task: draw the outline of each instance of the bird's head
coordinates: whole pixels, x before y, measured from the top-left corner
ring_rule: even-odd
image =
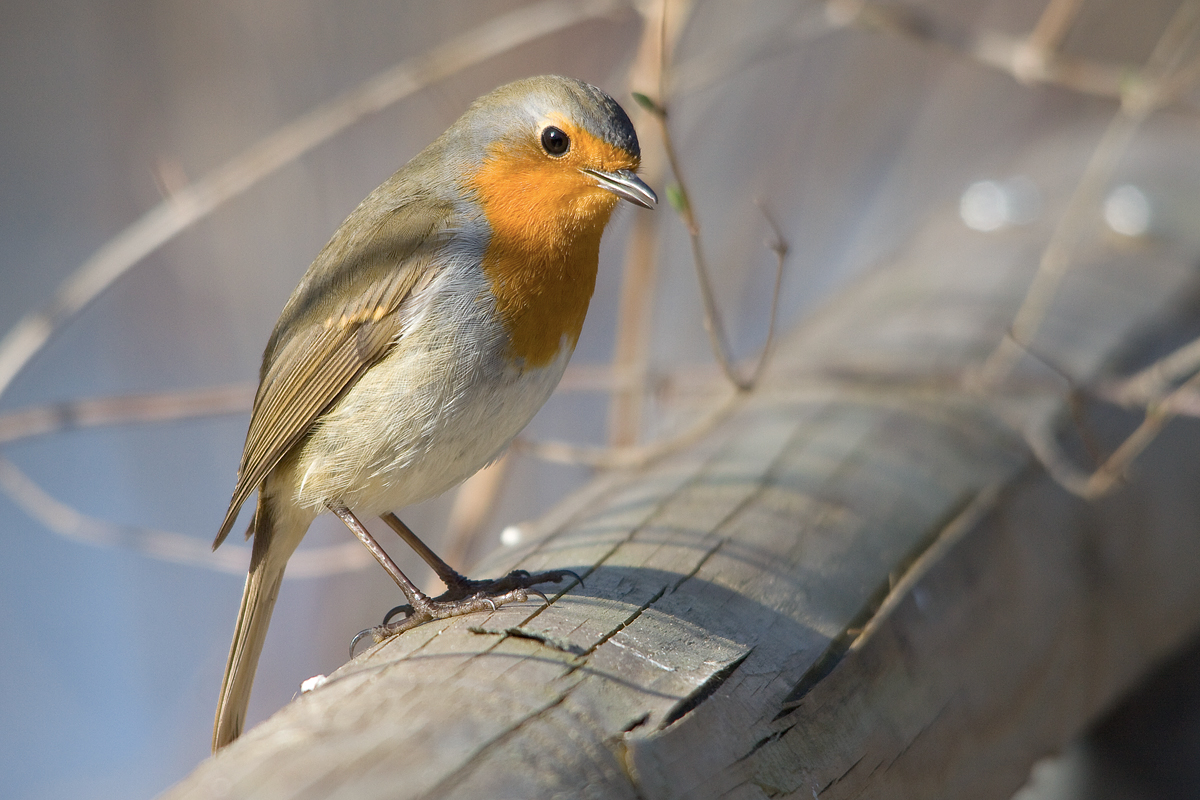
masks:
[[[617,102],[597,88],[577,80],[555,76],[542,76],[508,83],[476,101],[456,126],[472,139],[479,160],[472,171],[468,166],[469,184],[481,202],[494,229],[514,235],[559,238],[562,232],[553,229],[603,228],[619,198],[649,209],[658,201],[653,191],[635,173],[641,157],[637,136],[629,117]]]

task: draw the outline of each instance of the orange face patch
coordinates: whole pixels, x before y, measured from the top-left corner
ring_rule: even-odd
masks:
[[[497,308],[509,329],[511,354],[528,366],[545,366],[555,359],[565,338],[573,349],[581,330],[595,282],[601,234],[619,198],[596,185],[595,179],[579,171],[583,168],[611,170],[636,168],[637,159],[558,117],[545,121],[565,131],[572,141],[567,152],[558,158],[544,153],[536,137],[516,148],[510,143],[496,145],[470,183],[476,191],[493,234],[481,265],[496,297]]]

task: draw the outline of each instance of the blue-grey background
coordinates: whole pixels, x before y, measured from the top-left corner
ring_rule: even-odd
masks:
[[[769,231],[751,200],[761,199],[779,221],[792,247],[781,301],[783,329],[813,313],[844,284],[896,253],[930,210],[955,208],[968,184],[1029,174],[1042,185],[1044,214],[1066,195],[1115,105],[1111,100],[1056,88],[1020,85],[1008,74],[905,37],[832,27],[823,2],[712,0],[672,6],[687,18],[677,53],[681,83],[670,116],[737,354],[752,354],[762,338],[773,262],[761,243]],[[0,5],[0,333],[48,302],[56,287],[96,250],[184,182],[200,178],[265,135],[392,65],[522,2],[508,1],[162,0],[46,0]],[[639,14],[623,7],[455,74],[349,129],[240,195],[142,261],[62,330],[0,397],[0,412],[81,398],[254,382],[262,347],[281,306],[312,257],[360,199],[454,120],[473,98],[510,79],[551,71],[573,75],[605,87],[629,107],[630,69],[643,32]],[[59,537],[0,494],[0,784],[5,798],[151,798],[208,754],[211,719],[242,586],[242,575],[163,561],[135,549],[84,544]],[[78,511],[109,522],[182,533],[207,544],[229,500],[249,412],[236,415],[61,433],[13,442],[0,452],[56,498]],[[252,724],[288,701],[303,679],[343,664],[349,639],[397,601],[391,581],[364,560],[364,568],[285,582],[260,666],[250,713]],[[712,368],[684,231],[666,208],[658,210],[660,274],[654,292],[652,366],[665,376]],[[1124,170],[1151,194],[1159,237],[1188,239],[1191,203],[1197,187],[1173,149],[1188,121],[1166,117],[1149,125]],[[1097,4],[1068,42],[1116,62],[1143,62],[1176,2]],[[518,457],[474,554],[499,546],[501,529],[542,512],[589,476],[589,470]],[[1045,2],[930,1],[910,3],[952,40],[989,32],[1020,36],[1033,28]],[[606,235],[599,286],[574,363],[605,364],[613,352],[621,265],[634,209],[624,209]],[[577,392],[555,396],[530,429],[530,437],[604,443],[607,403],[603,393]],[[436,543],[452,497],[404,513],[410,525]],[[346,542],[342,527],[325,519],[313,526],[305,548]],[[658,133],[645,123],[640,134],[649,153]],[[393,546],[401,565],[428,575]]]

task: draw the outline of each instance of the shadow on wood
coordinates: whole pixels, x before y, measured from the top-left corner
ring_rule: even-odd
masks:
[[[604,476],[545,520],[523,554],[499,553],[474,574],[498,574],[509,568],[572,568],[585,577],[544,607],[534,603],[421,627],[369,650],[198,769],[166,797],[522,798],[1007,797],[1023,782],[1033,760],[1063,745],[1200,623],[1198,504],[1191,465],[1200,443],[1195,424],[1179,423],[1141,459],[1135,483],[1094,504],[1078,500],[1052,483],[1024,446],[1022,432],[1045,428],[1063,412],[1062,381],[1032,359],[993,393],[965,391],[959,378],[982,360],[1002,335],[1031,275],[1030,241],[1046,233],[987,240],[949,216],[930,223],[898,261],[872,273],[783,342],[771,380],[702,441],[640,470]],[[1091,377],[1191,288],[1191,268],[1158,252],[1141,256],[1134,269],[1113,253],[1075,269],[1057,298],[1037,348],[1075,376]]]

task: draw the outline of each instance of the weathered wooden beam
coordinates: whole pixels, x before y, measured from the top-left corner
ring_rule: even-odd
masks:
[[[1067,740],[1200,623],[1198,505],[1190,463],[1199,443],[1195,425],[1181,425],[1143,458],[1135,484],[1095,504],[1077,500],[1051,482],[1024,445],[1019,431],[1045,427],[1062,409],[1061,384],[1044,368],[1028,363],[1004,392],[961,391],[958,378],[983,359],[1002,335],[1036,262],[1024,237],[989,239],[946,220],[932,224],[903,257],[846,292],[782,344],[772,380],[700,441],[640,470],[604,476],[541,524],[541,532],[519,557],[503,552],[476,574],[566,566],[585,576],[548,606],[524,605],[417,628],[362,655],[199,768],[166,797],[520,798],[1007,797],[1023,781],[1031,762]],[[1118,256],[1081,265],[1061,291],[1037,348],[1076,376],[1089,377],[1190,287],[1190,267],[1146,250],[1133,267]]]

